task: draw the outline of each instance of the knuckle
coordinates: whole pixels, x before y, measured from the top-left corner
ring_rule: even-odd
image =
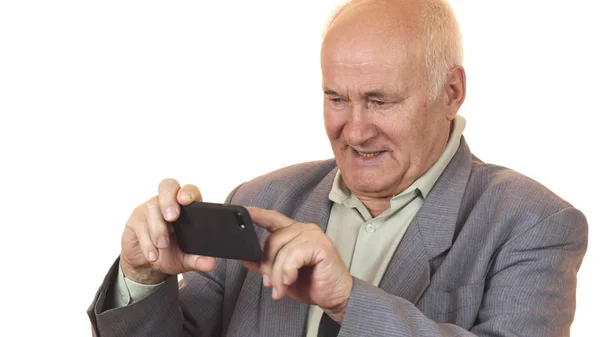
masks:
[[[143,208],[140,206],[136,208],[128,220],[127,219],[126,227],[132,229],[136,234],[137,236],[139,229],[144,222],[144,220],[143,222],[145,212]]]
[[[157,225],[151,234],[152,238],[155,240],[159,238],[160,237],[168,237],[168,231],[164,225],[162,224],[158,224],[160,225]]]
[[[161,199],[165,197],[172,197],[176,194],[179,189],[179,184],[175,179],[171,178],[166,178],[168,179],[163,179],[160,183],[158,188],[158,192],[159,196]]]
[[[259,268],[259,273],[261,274],[265,274],[270,275],[271,271],[270,265],[263,263]]]
[[[191,192],[199,192],[199,188],[196,186],[192,184],[185,184],[181,189],[181,190]]]
[[[142,250],[142,251],[147,252],[151,251],[155,251],[155,247],[153,243],[151,241],[147,240],[139,240],[139,245]],[[138,234],[138,238],[140,237]]]
[[[289,259],[294,257],[298,252],[298,248],[296,246],[288,245],[284,245],[280,250],[278,254],[278,256],[282,258],[282,262],[284,262]]]
[[[158,204],[155,199],[151,199],[151,200],[144,204],[145,205],[145,209],[146,213],[154,211],[158,208]]]
[[[191,188],[186,185],[178,191],[177,196],[178,199],[182,201],[192,202],[196,197],[200,195],[200,194],[197,188]]]
[[[141,204],[133,209],[132,213],[131,213],[129,221],[130,221],[133,219],[139,218],[141,215],[145,214],[145,210],[144,207],[145,203],[143,204]]]
[[[174,178],[173,178],[166,178],[162,180],[161,181],[159,184],[159,189],[163,189],[173,185],[178,183],[177,182]]]
[[[137,222],[136,221],[132,221],[132,218],[131,218],[126,222],[125,229],[131,231],[136,238],[138,233],[137,224]]]
[[[275,235],[278,233],[273,233],[269,235],[266,237],[264,245],[265,247],[265,251],[272,251],[277,245],[279,235]]]
[[[283,265],[282,270],[285,275],[289,275],[293,274],[296,270],[296,267],[294,262],[290,262],[292,263],[287,263]]]

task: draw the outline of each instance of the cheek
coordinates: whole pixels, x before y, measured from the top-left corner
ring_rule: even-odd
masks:
[[[328,138],[332,140],[338,139],[341,135],[344,125],[344,121],[339,114],[332,113],[325,110],[324,116],[325,128]]]

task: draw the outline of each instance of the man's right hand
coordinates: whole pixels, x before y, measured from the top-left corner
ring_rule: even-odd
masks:
[[[199,189],[193,185],[186,185],[181,187],[175,179],[166,179],[160,182],[157,195],[135,209],[127,222],[122,238],[122,249],[120,257],[120,265],[125,276],[129,279],[141,284],[158,284],[170,276],[193,270],[210,271],[215,268],[216,262],[214,258],[185,254],[179,249],[170,223],[176,220],[180,214],[180,205],[187,205],[195,201],[203,201]]]

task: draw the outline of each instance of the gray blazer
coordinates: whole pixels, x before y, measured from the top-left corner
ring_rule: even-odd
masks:
[[[458,151],[431,191],[397,249],[378,288],[356,278],[339,336],[568,336],[575,310],[576,276],[587,247],[587,221],[582,213],[538,183],[511,170],[483,163],[472,155],[463,138]],[[164,286],[142,301],[124,308],[105,310],[106,297],[116,276],[117,261],[111,268],[88,310],[94,333],[98,336],[232,336],[304,336],[308,306],[287,298],[273,302],[270,289],[263,289],[260,276],[246,270],[236,261],[218,260],[217,269],[210,273],[191,272],[186,274],[178,288],[177,277],[170,277]],[[328,196],[337,167],[334,159],[291,166],[244,183],[231,193],[227,200],[232,203],[274,209],[298,221],[315,223],[325,229],[331,206]],[[257,228],[261,242],[268,235],[263,229]]]

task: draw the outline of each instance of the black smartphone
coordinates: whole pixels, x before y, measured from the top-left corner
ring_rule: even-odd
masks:
[[[184,253],[240,260],[257,261],[261,259],[262,252],[254,226],[247,209],[242,206],[200,202],[194,202],[189,205],[181,206],[180,216],[172,224],[179,247]]]

